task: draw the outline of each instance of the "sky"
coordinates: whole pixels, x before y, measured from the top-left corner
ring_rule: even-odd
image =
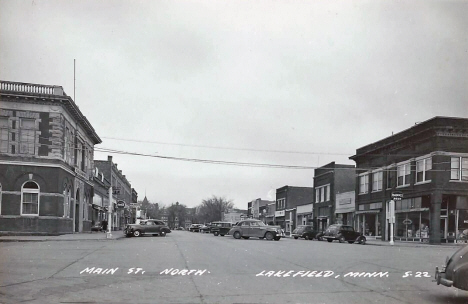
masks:
[[[88,119],[102,140],[95,148],[95,159],[105,160],[110,154],[137,192],[140,200],[146,195],[149,201],[166,205],[177,202],[192,208],[214,195],[231,200],[237,208],[247,209],[247,203],[257,198],[275,200],[276,189],[285,186],[313,187],[314,168],[328,163],[355,164],[349,158],[361,147],[389,136],[435,116],[468,117],[468,1],[145,1],[20,1],[0,1],[0,80],[63,86]],[[209,160],[239,163],[281,165],[281,168],[205,163],[169,159],[160,157]],[[117,150],[126,153],[108,153],[106,149]]]

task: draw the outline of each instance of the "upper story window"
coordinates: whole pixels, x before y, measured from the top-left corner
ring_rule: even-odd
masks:
[[[0,153],[9,153],[9,132],[10,134],[9,118],[7,117],[0,117]]]
[[[451,160],[451,180],[468,181],[468,157],[452,157]]]
[[[25,183],[22,187],[21,195],[22,199],[21,210],[21,215],[39,215],[39,188],[38,184],[32,181],[30,181]]]
[[[19,153],[21,154],[36,155],[36,146],[38,145],[36,142],[37,133],[36,128],[36,120],[28,118],[20,118],[19,143]]]
[[[316,198],[316,203],[318,203],[325,202],[330,200],[330,185],[328,184],[323,186],[317,187],[315,188]]]
[[[374,172],[372,175],[372,182],[373,180],[372,190],[373,192],[377,191],[381,191],[383,186],[383,171],[379,170],[381,171]]]
[[[282,199],[278,199],[277,202],[277,210],[282,209],[286,208],[285,207],[285,200],[284,198]]]
[[[369,189],[369,175],[370,174],[366,173],[359,176],[359,194],[363,194],[368,193]]]
[[[389,167],[386,172],[386,177],[387,175],[386,182],[387,180],[386,187],[387,189],[391,189],[395,187],[396,171],[395,167],[391,166],[393,167]]]
[[[75,155],[76,163],[76,167],[80,169],[82,169],[82,163],[83,159],[82,158],[82,154],[83,144],[78,140],[76,140]]]
[[[430,157],[419,160],[416,161],[416,183],[420,182],[429,181],[431,180],[431,174],[430,170],[432,170],[432,158]]]
[[[397,186],[402,186],[409,185],[410,181],[410,171],[411,173],[410,167],[410,163],[408,162],[409,163],[402,164],[397,167]]]

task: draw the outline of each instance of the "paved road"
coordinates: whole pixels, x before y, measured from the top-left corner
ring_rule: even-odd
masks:
[[[25,302],[34,303],[267,303],[468,303],[468,292],[436,285],[432,280],[434,269],[455,249],[438,246],[430,247],[399,247],[357,245],[288,239],[273,241],[253,239],[243,240],[197,233],[174,231],[166,237],[146,237],[104,241],[55,241],[0,244],[0,303],[12,303]],[[365,276],[353,277],[349,273],[369,273]]]

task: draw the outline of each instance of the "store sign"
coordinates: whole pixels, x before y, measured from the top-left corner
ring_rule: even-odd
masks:
[[[401,192],[393,192],[392,195],[392,200],[397,201],[401,201],[403,198],[403,193]]]
[[[411,225],[412,224],[412,220],[410,219],[406,219],[401,222],[405,225]]]
[[[279,211],[275,211],[275,215],[276,217],[280,217],[285,216],[285,210],[281,210]]]
[[[125,206],[125,202],[124,201],[120,201],[117,203],[117,207],[120,208],[124,208]]]

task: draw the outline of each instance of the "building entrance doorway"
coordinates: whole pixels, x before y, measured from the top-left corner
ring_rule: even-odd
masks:
[[[443,239],[447,239],[448,233],[448,222],[446,217],[441,217],[440,220],[440,224],[441,238]]]

